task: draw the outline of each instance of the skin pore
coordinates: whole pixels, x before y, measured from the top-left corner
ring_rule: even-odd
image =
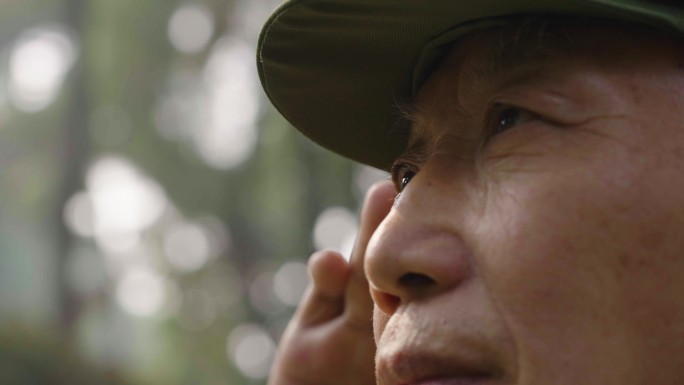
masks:
[[[400,195],[370,240],[365,255],[365,270],[375,305],[376,377],[378,385],[431,384],[603,384],[607,385],[676,384],[684,377],[684,128],[684,75],[681,44],[646,32],[616,27],[571,25],[558,28],[559,34],[529,54],[497,53],[501,33],[483,33],[453,49],[421,90],[415,107],[409,148],[393,167],[393,178]]]

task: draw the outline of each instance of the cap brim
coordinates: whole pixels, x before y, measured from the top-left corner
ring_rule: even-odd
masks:
[[[267,22],[260,36],[257,61],[261,82],[272,103],[291,124],[315,142],[341,155],[387,171],[406,145],[407,133],[393,128],[397,105],[412,99],[443,47],[464,34],[487,25],[493,19],[507,16],[535,14],[588,16],[623,20],[684,32],[682,7],[668,6],[662,2],[589,0],[524,0],[518,1],[482,0],[333,0],[291,0],[279,8]]]

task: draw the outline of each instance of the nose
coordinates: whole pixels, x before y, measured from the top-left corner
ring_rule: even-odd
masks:
[[[368,245],[365,262],[365,269],[374,303],[385,313],[391,316],[401,306],[414,302],[428,299],[456,289],[472,274],[472,256],[459,230],[466,220],[458,200],[464,198],[453,186],[441,185],[421,171],[413,180],[398,199],[394,207],[374,234]]]

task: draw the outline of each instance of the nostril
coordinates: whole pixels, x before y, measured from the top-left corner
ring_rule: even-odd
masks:
[[[395,313],[401,302],[400,297],[384,292],[379,291],[375,290],[371,290],[371,294],[374,302],[377,307],[384,313],[388,315],[391,315]]]
[[[417,273],[407,273],[399,278],[399,283],[401,286],[414,288],[421,287],[429,286],[435,283],[433,279],[425,275]]]
[[[405,273],[397,280],[395,285],[388,287],[389,291],[375,289],[371,289],[371,295],[376,306],[384,313],[391,316],[395,313],[400,306],[425,295],[436,288],[438,283],[436,280],[427,275],[418,273]]]

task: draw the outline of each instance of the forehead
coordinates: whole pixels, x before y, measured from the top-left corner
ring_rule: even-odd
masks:
[[[409,109],[412,128],[410,143],[432,134],[437,118],[455,110],[462,116],[470,115],[499,90],[519,84],[553,85],[558,88],[572,79],[599,75],[612,77],[642,75],[654,75],[652,69],[660,66],[684,68],[683,45],[677,40],[663,33],[643,27],[596,20],[580,21],[573,20],[543,21],[526,20],[511,25],[478,32],[465,37],[453,44],[420,91],[413,107]]]

